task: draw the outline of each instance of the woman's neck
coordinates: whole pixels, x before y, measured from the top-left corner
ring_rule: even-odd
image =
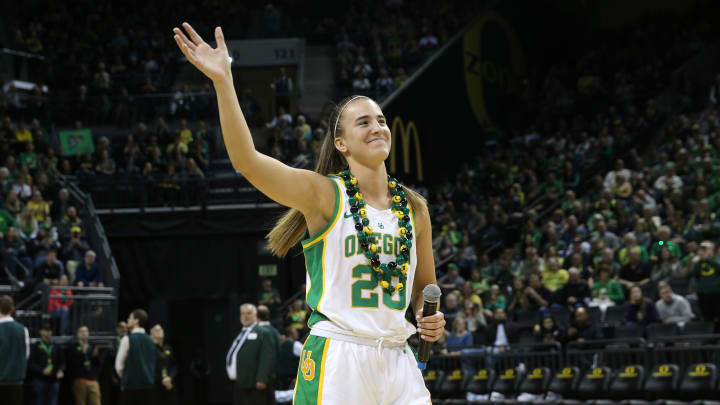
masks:
[[[353,175],[357,178],[360,189],[364,199],[373,207],[379,209],[384,209],[389,208],[389,192],[387,182],[387,172],[384,164],[380,164],[377,168],[371,168],[361,165],[356,165],[350,168]]]

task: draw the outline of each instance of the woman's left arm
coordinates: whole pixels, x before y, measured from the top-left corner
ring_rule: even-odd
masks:
[[[422,317],[422,310],[424,301],[423,290],[428,284],[437,284],[433,257],[431,224],[427,206],[424,205],[413,212],[416,220],[416,232],[417,236],[416,240],[417,264],[412,295],[412,306],[415,313],[419,331],[422,339],[432,342],[437,341],[442,335],[446,323],[442,312],[438,311],[433,315],[426,317]]]

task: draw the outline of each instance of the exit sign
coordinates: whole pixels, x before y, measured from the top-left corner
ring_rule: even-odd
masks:
[[[264,277],[273,277],[277,275],[277,265],[275,264],[266,264],[262,265],[259,265],[259,276]]]

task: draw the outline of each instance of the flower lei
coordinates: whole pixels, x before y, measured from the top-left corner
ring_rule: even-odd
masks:
[[[349,197],[350,210],[354,221],[360,247],[370,262],[372,269],[372,280],[378,281],[385,293],[392,294],[396,291],[401,291],[407,283],[407,273],[409,269],[409,257],[412,244],[412,227],[409,215],[408,201],[402,187],[397,180],[388,175],[388,187],[392,196],[392,202],[391,209],[398,218],[400,250],[394,262],[381,263],[378,253],[381,249],[370,225],[367,216],[366,204],[360,192],[356,177],[348,169],[337,174],[343,180],[346,187],[346,192]],[[392,283],[392,277],[398,277],[398,282],[393,288]]]

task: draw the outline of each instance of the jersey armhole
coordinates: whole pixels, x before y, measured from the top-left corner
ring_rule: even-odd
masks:
[[[301,241],[302,247],[306,248],[316,243],[320,240],[322,240],[337,222],[340,215],[342,211],[341,196],[341,192],[339,186],[335,177],[329,177],[332,182],[334,186],[335,196],[335,200],[334,215],[325,227],[320,231],[311,237],[309,237]]]

